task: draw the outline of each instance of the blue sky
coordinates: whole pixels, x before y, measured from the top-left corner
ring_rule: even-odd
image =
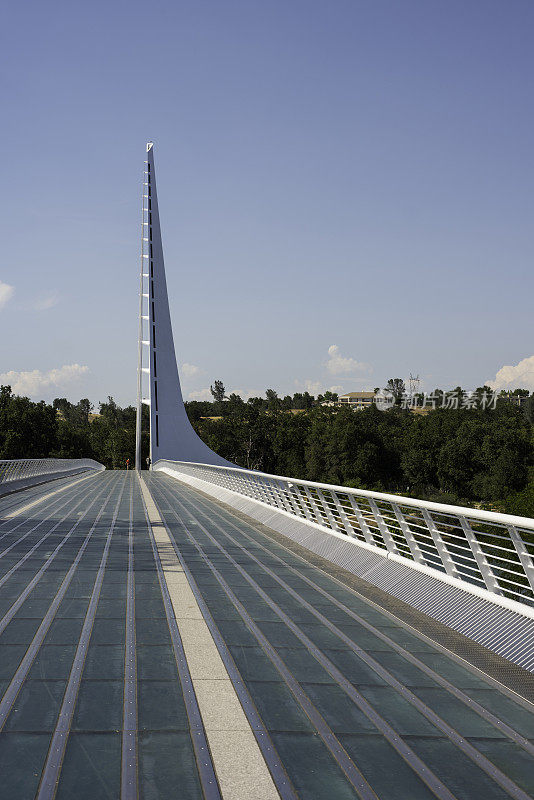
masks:
[[[534,391],[534,345],[532,334],[533,103],[532,99],[534,6],[530,0],[446,0],[290,0],[203,0],[146,2],[23,2],[4,8],[0,80],[4,142],[2,215],[0,379],[37,398],[89,396],[95,402],[111,394],[121,403],[135,402],[135,387],[140,200],[145,141],[154,139],[165,255],[177,350],[186,396],[202,397],[215,378],[248,396],[271,386],[283,394],[335,386],[347,391],[384,385],[388,377],[419,373],[425,388],[474,387],[502,373],[495,385],[527,385]]]

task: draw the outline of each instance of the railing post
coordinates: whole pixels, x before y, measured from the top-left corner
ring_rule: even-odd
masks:
[[[312,507],[315,517],[316,524],[324,525],[324,519],[320,508],[312,494],[307,486],[305,486],[305,492],[311,507]]]
[[[270,489],[270,485],[267,479],[262,477],[258,479],[258,484],[260,497],[264,503],[271,506],[273,504],[273,500]]]
[[[488,590],[493,593],[500,595],[502,594],[502,590],[494,573],[469,523],[465,517],[459,516],[460,522],[480,572]]]
[[[349,495],[349,501],[353,510],[362,534],[366,542],[371,545],[376,546],[372,532],[361,510],[352,495]]]
[[[276,482],[274,484],[274,494],[277,502],[286,512],[293,513],[291,505],[288,501],[282,485]]]
[[[288,490],[288,496],[287,498],[293,510],[293,514],[298,517],[303,517],[303,511],[293,491],[293,484],[289,483],[287,484]]]
[[[335,504],[348,536],[355,539],[355,531],[348,518],[345,510],[338,496],[336,491],[332,491],[331,494],[333,498]]]
[[[309,500],[305,487],[301,487],[300,484],[297,493],[298,501],[303,513],[307,520],[311,522],[316,522],[312,513],[311,513],[306,500],[310,501]]]
[[[332,512],[325,497],[323,489],[316,489],[317,493],[319,497],[324,511],[330,524],[330,527],[337,532],[339,528],[339,524]],[[329,493],[332,495],[332,492]]]
[[[413,534],[400,509],[396,504],[392,504],[393,509],[398,522],[404,535],[413,557],[416,562],[422,564],[426,565],[426,562],[419,546]]]
[[[372,510],[385,544],[388,551],[394,554],[399,554],[398,548],[388,528],[374,499],[369,498],[368,501]]]
[[[430,513],[427,509],[422,509],[422,513],[443,566],[447,574],[451,577],[458,578],[460,577],[456,566],[443,540],[441,533],[436,526],[434,521]]]
[[[526,547],[522,539],[516,529],[514,525],[506,525],[507,529],[509,533],[529,584],[532,590],[534,591],[534,569],[533,558],[528,552]]]

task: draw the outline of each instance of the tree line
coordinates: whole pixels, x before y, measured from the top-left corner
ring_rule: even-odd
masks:
[[[246,401],[234,393],[227,396],[221,380],[212,387],[213,401],[185,403],[194,429],[213,450],[240,467],[309,480],[401,494],[448,503],[474,505],[534,517],[534,395],[520,408],[500,398],[494,407],[437,408],[426,415],[415,414],[397,404],[385,412],[372,405],[361,412],[328,404],[338,399],[331,392],[315,397],[306,392],[280,398],[274,390],[267,390],[264,397],[254,397]],[[97,416],[86,398],[74,404],[61,397],[49,404],[14,395],[9,387],[0,387],[0,459],[32,457],[92,457],[110,469],[133,465],[135,452],[135,407],[120,408],[111,397],[99,406]],[[144,406],[143,465],[148,454],[148,412]]]
[[[466,407],[433,409],[425,415],[415,414],[400,405],[405,389],[401,379],[391,379],[385,389],[395,396],[395,404],[388,411],[380,410],[373,404],[360,412],[330,404],[338,398],[330,392],[313,399],[307,392],[280,398],[274,390],[267,390],[264,398],[254,397],[245,402],[239,395],[226,396],[222,382],[216,382],[212,389],[213,402],[191,402],[186,405],[193,425],[203,440],[223,457],[245,468],[314,481],[400,494],[453,504],[472,505],[534,517],[534,395],[520,407],[510,403],[505,396],[498,397],[495,407],[479,402]],[[480,400],[489,392],[488,387],[481,387],[472,394]],[[447,393],[437,388],[432,394],[435,399]],[[511,394],[528,397],[528,391],[519,389]],[[462,397],[462,387],[456,387],[454,393]]]
[[[50,405],[43,401],[35,402],[26,397],[14,395],[9,386],[1,386],[0,391],[0,459],[33,458],[92,458],[105,465],[107,469],[125,469],[127,459],[133,467],[135,456],[135,442],[136,410],[134,406],[122,408],[111,397],[105,402],[99,404],[98,413],[93,415],[93,406],[87,398],[74,404],[63,398],[56,398]],[[148,412],[144,406],[144,433],[142,439],[142,458],[146,458],[148,454]]]

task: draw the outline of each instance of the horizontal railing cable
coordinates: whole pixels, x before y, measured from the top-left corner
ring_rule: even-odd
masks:
[[[326,531],[352,540],[361,546],[452,582],[458,582],[470,590],[481,593],[507,607],[531,616],[534,608],[534,519],[436,503],[398,496],[271,475],[243,469],[185,462],[160,460],[154,465],[154,469],[198,479],[256,501]]]

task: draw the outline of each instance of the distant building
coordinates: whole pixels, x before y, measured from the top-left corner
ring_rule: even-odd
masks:
[[[338,401],[338,406],[347,406],[355,410],[362,410],[369,407],[375,403],[376,403],[377,394],[373,391],[361,391],[357,392],[352,392],[339,396]]]

